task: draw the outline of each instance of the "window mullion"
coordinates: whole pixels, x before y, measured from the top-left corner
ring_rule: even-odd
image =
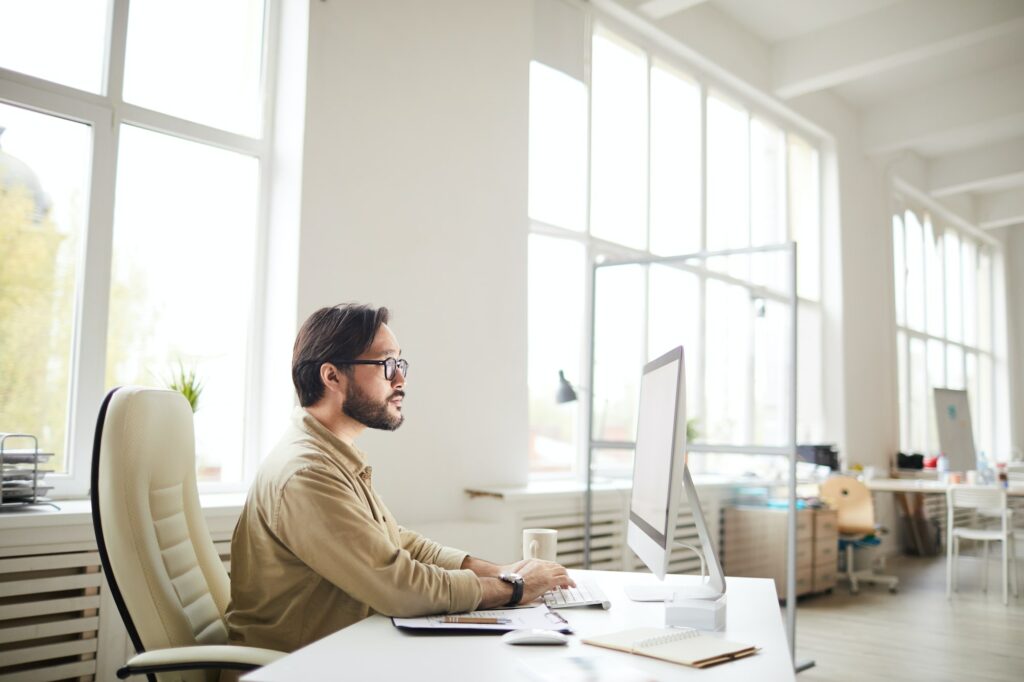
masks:
[[[67,451],[69,455],[69,488],[63,492],[69,494],[83,494],[88,490],[89,468],[95,419],[102,401],[105,387],[106,352],[112,253],[114,205],[117,158],[118,128],[101,124],[93,127],[93,150],[88,221],[81,254],[82,270],[78,284],[75,311]]]
[[[116,108],[123,100],[123,85],[124,77],[130,0],[114,0],[113,4],[107,53],[104,92]]]
[[[706,380],[707,366],[707,322],[706,318],[707,276],[703,273],[698,275],[699,312],[698,331],[701,346],[697,366],[697,391],[695,396],[697,403],[697,412],[705,422],[706,432],[707,414]],[[700,100],[700,174],[702,187],[700,213],[700,251],[706,251],[708,242],[707,225],[708,182],[707,173],[707,112],[708,86],[702,78],[699,82]],[[701,260],[700,267],[706,272],[706,260]]]
[[[271,197],[273,186],[273,159],[271,134],[274,130],[274,101],[276,96],[277,62],[281,8],[276,0],[267,0],[264,13],[264,41],[262,59],[262,121],[259,160],[259,201],[257,235],[255,247],[255,266],[251,275],[253,298],[250,303],[248,346],[248,360],[246,370],[246,402],[243,412],[244,429],[241,473],[243,482],[253,481],[258,469],[264,445],[261,428],[256,425],[265,423],[270,416],[263,408],[265,401],[260,397],[266,395],[269,384],[263,370],[268,363],[267,337],[268,297],[266,273],[269,269]]]
[[[122,103],[118,107],[120,122],[160,133],[168,134],[202,144],[236,152],[257,156],[265,154],[268,147],[263,140],[234,133],[141,107],[132,104]]]
[[[108,105],[106,120],[97,120],[93,126],[93,150],[88,221],[81,254],[82,270],[78,284],[75,309],[67,447],[69,470],[66,494],[87,493],[94,424],[104,394],[112,255],[114,206],[119,128],[117,112],[123,78],[129,0],[114,0],[111,12],[103,99]]]

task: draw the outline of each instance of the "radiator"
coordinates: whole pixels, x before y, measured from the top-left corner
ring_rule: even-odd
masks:
[[[522,531],[527,528],[551,528],[558,531],[556,560],[570,569],[583,567],[584,511],[582,494],[551,493],[507,494],[495,491],[473,496],[467,504],[468,513],[475,523],[486,522],[492,531],[501,535],[501,554],[494,559],[503,563],[520,559]],[[628,490],[600,490],[594,491],[590,549],[591,569],[608,570],[645,571],[646,567],[628,547],[626,539],[629,498]],[[700,491],[701,503],[711,540],[717,549],[720,545],[719,530],[720,491],[715,487]],[[669,573],[700,573],[700,560],[692,551],[677,545],[671,552]],[[700,542],[691,510],[684,504],[677,517],[675,539],[700,547]]]
[[[98,552],[69,552],[0,559],[0,682],[45,682],[76,678],[80,680],[96,680],[100,602],[103,583]]]

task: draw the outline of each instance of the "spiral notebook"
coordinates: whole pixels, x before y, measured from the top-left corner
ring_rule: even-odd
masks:
[[[702,668],[751,655],[758,651],[757,647],[737,643],[706,635],[692,628],[639,628],[583,639],[583,643],[649,657],[698,668]]]

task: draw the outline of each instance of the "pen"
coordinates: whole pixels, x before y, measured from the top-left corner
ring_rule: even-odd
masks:
[[[443,623],[454,624],[509,624],[512,620],[505,618],[481,617],[459,616],[445,616],[442,620]]]

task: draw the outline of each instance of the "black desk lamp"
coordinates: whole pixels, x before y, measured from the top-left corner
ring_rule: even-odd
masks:
[[[577,394],[573,387],[564,375],[563,371],[559,369],[559,383],[555,398],[555,403],[562,404],[576,401],[578,398]]]

